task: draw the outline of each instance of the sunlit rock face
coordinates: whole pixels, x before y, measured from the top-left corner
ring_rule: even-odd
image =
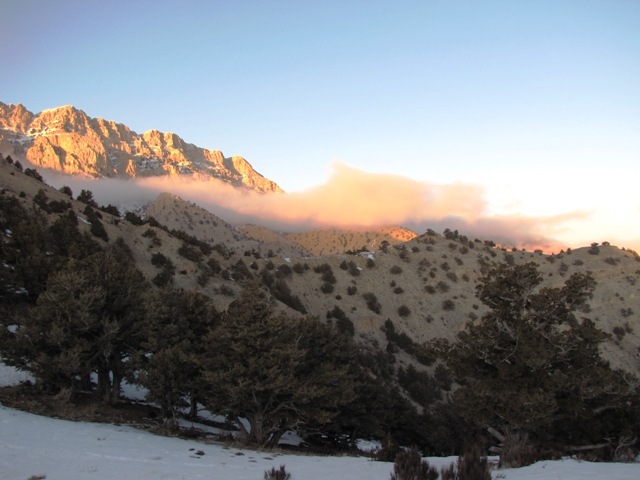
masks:
[[[186,142],[176,134],[151,130],[140,135],[119,123],[89,116],[72,106],[65,106],[43,111],[35,115],[20,104],[16,105],[0,103],[0,148],[3,153],[24,158],[36,166],[55,170],[63,173],[93,177],[132,178],[154,176],[192,176],[201,180],[216,178],[236,186],[249,188],[261,192],[281,192],[280,187],[254,170],[250,163],[240,156],[225,157],[221,151],[204,149]]]

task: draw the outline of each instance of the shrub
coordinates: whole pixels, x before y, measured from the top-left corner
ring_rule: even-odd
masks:
[[[500,452],[500,466],[503,468],[517,468],[529,465],[533,463],[537,460],[537,456],[535,450],[529,441],[528,435],[516,432],[507,432],[504,438],[502,450]]]
[[[463,455],[458,458],[458,462],[456,476],[456,480],[491,480],[491,472],[486,458],[481,457],[479,447],[473,447],[465,452]]]
[[[218,292],[222,295],[229,297],[231,297],[235,296],[235,292],[232,288],[225,284],[223,284],[218,288]]]
[[[329,319],[336,318],[336,329],[341,333],[348,336],[353,337],[355,332],[354,324],[340,307],[335,306],[333,310],[327,312],[326,316],[328,320]]]
[[[153,238],[157,237],[157,235],[156,231],[150,228],[148,228],[142,235],[143,237],[148,238]]]
[[[46,194],[43,189],[39,189],[37,193],[33,198],[33,202],[46,212],[50,212],[50,210],[48,204],[48,198]]]
[[[363,298],[364,298],[368,308],[375,313],[379,314],[381,310],[381,306],[375,294],[371,292],[367,292],[363,294]]]
[[[109,241],[108,235],[101,221],[100,222],[101,215],[93,210],[90,206],[86,207],[84,212],[87,216],[88,221],[91,223],[90,230],[91,234],[105,241]]]
[[[630,306],[629,308],[624,308],[620,309],[620,316],[621,314],[624,318],[631,317],[629,316],[633,315],[633,311]],[[628,322],[627,325],[629,325]]]
[[[398,370],[398,384],[408,393],[412,400],[423,406],[423,407],[441,399],[441,393],[434,378],[426,372],[419,372],[413,365],[409,365],[405,370],[401,365]]]
[[[307,313],[306,309],[298,296],[292,294],[288,285],[283,279],[277,279],[270,287],[270,291],[275,298],[287,305],[293,309],[305,314]]]
[[[355,286],[349,286],[347,289],[347,294],[351,296],[357,293],[357,287]]]
[[[353,262],[349,262],[349,273],[353,276],[359,276],[360,274],[360,268]]]
[[[231,266],[231,270],[234,276],[235,281],[236,280],[250,278],[253,276],[246,264],[242,259],[238,259],[236,263]]]
[[[163,254],[161,253],[154,253],[151,258],[151,263],[155,266],[160,268],[171,263],[170,259]]]
[[[300,274],[304,273],[309,267],[308,268],[308,264],[303,264],[299,262],[297,262],[292,268],[292,269],[295,273]]]
[[[151,280],[155,285],[159,287],[165,286],[171,283],[175,272],[174,269],[164,268]]]
[[[617,326],[613,328],[613,332],[616,336],[619,341],[622,340],[626,333],[626,332],[624,328],[620,326]]]
[[[451,390],[452,380],[451,375],[448,369],[441,363],[436,366],[434,373],[434,378],[441,389],[447,391]]]
[[[120,213],[117,207],[111,204],[106,205],[108,206],[101,206],[100,209],[101,210],[106,213],[110,214],[117,217],[120,217]]]
[[[402,269],[400,266],[396,265],[395,265],[390,269],[390,273],[394,274],[398,274],[402,273]]]
[[[178,250],[178,254],[189,260],[195,262],[199,262],[202,257],[202,252],[198,249],[184,242]]]
[[[290,268],[288,264],[283,264],[276,268],[276,278],[281,279],[281,278],[285,278],[291,276],[293,271],[291,267]]]
[[[90,206],[94,208],[98,208],[98,206],[94,199],[93,194],[90,190],[85,190],[83,189],[79,195],[78,194],[77,200]]]
[[[400,448],[396,442],[389,436],[385,441],[381,448],[374,450],[374,458],[378,461],[386,462],[390,462],[395,461],[396,457],[400,452]]]
[[[445,311],[450,311],[455,309],[455,304],[452,300],[448,299],[447,299],[443,302],[442,307]]]
[[[272,467],[271,470],[266,470],[264,473],[264,480],[291,480],[291,474],[287,472],[284,465],[281,465],[279,469]]]
[[[333,283],[327,282],[326,281],[322,284],[321,289],[321,291],[326,294],[329,294],[333,292],[334,290],[334,286],[331,284]]]
[[[48,206],[50,211],[54,213],[61,213],[65,211],[70,210],[72,207],[71,203],[66,201],[61,201],[53,200],[49,202]]]
[[[218,254],[224,258],[229,259],[232,253],[227,246],[223,243],[217,243],[212,247]]]
[[[406,317],[410,315],[411,311],[406,305],[403,305],[398,308],[398,315],[402,317]]]
[[[145,223],[143,219],[139,216],[133,212],[129,211],[127,211],[124,218],[129,222],[134,225],[139,226],[144,224]]]
[[[464,455],[458,458],[458,463],[457,467],[452,463],[447,467],[441,467],[440,473],[442,480],[491,480],[491,470],[486,458],[480,457],[480,450],[476,448],[467,451]]]
[[[314,267],[314,272],[321,273],[321,279],[326,283],[335,284],[337,280],[330,265],[326,263],[321,264],[321,265]]]
[[[428,461],[422,459],[421,453],[414,447],[409,450],[400,452],[396,457],[394,464],[394,469],[391,475],[391,480],[437,480],[438,476],[438,470],[429,465]]]
[[[45,182],[43,178],[36,169],[27,168],[23,171],[26,175],[31,177],[42,183]]]

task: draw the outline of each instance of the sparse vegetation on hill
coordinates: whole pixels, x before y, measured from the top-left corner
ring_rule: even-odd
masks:
[[[391,241],[381,241],[376,248],[348,245],[352,252],[318,257],[287,244],[287,236],[278,235],[263,243],[240,232],[218,218],[214,221],[173,197],[162,197],[154,208],[170,225],[147,213],[124,213],[90,206],[91,191],[80,193],[85,203],[73,199],[70,191],[58,191],[0,158],[0,354],[5,361],[35,375],[35,390],[71,402],[90,396],[97,402],[119,404],[121,380],[143,384],[169,427],[177,427],[180,415],[197,415],[198,403],[225,415],[236,423],[240,417],[255,419],[243,438],[257,444],[273,443],[284,427],[294,425],[310,444],[330,441],[343,445],[368,435],[440,454],[461,453],[470,441],[483,442],[484,452],[492,445],[485,430],[488,425],[507,433],[525,433],[536,454],[551,448],[569,452],[569,447],[600,446],[594,453],[613,452],[626,437],[640,434],[638,399],[640,296],[636,295],[640,266],[638,254],[599,242],[597,255],[588,247],[552,256],[495,247],[492,242],[472,241],[457,232],[427,233],[395,248]],[[179,228],[180,208],[187,208],[194,227],[189,234]],[[328,377],[344,373],[341,392],[332,391]],[[284,405],[276,413],[263,406],[276,398]],[[246,367],[252,381],[237,382]],[[253,399],[261,399],[253,410],[248,409]]]

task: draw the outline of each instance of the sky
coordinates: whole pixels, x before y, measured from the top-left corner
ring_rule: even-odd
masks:
[[[477,231],[480,224],[500,223],[504,229],[530,226],[550,244],[574,247],[604,241],[640,250],[640,67],[640,0],[549,0],[295,1],[289,0],[147,1],[3,0],[0,4],[0,102],[23,104],[33,113],[70,103],[90,115],[124,123],[139,134],[150,129],[175,132],[190,143],[246,158],[262,174],[278,183],[285,191],[297,195],[329,188],[341,172],[360,172],[382,181],[389,175],[425,186],[427,196],[436,188],[457,190],[475,216],[451,213],[452,224]],[[397,195],[385,189],[385,201],[393,202]]]

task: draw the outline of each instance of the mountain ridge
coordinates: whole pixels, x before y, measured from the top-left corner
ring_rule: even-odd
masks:
[[[50,169],[66,174],[81,175],[93,178],[135,178],[155,176],[166,176],[173,177],[187,175],[203,180],[215,178],[236,186],[264,193],[279,193],[283,191],[277,184],[258,173],[247,160],[240,156],[227,157],[219,150],[205,149],[185,141],[176,133],[151,130],[138,134],[123,123],[88,116],[85,112],[71,105],[44,110],[37,114],[32,113],[22,104],[13,105],[0,102],[0,151],[17,159],[26,160],[37,167]]]

